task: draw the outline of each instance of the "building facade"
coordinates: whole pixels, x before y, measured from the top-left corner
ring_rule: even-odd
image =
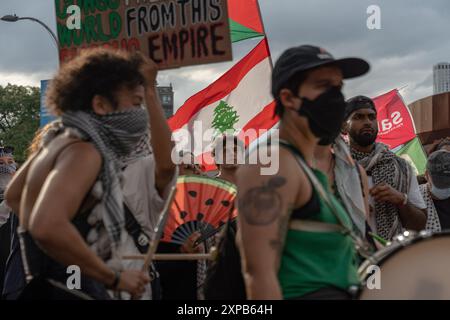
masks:
[[[447,92],[420,99],[410,104],[408,107],[413,118],[417,134],[425,148],[429,145],[443,138],[450,136],[450,92]]]
[[[174,93],[173,88],[171,83],[169,86],[159,86],[158,84],[157,88],[160,100],[165,113],[166,118],[170,118],[173,114],[174,106]]]
[[[442,62],[444,63],[439,63],[434,66],[433,69],[433,91],[434,95],[446,92],[450,92],[450,63],[448,63]]]

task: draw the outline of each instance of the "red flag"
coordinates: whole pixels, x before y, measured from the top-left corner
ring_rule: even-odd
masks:
[[[388,145],[390,149],[392,149],[409,141],[416,137],[415,130],[412,118],[397,89],[391,91],[375,98],[373,100],[377,109],[377,116],[379,131],[377,141]]]

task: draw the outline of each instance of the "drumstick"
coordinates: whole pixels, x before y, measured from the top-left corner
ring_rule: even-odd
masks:
[[[386,246],[388,243],[388,241],[381,237],[371,232],[368,232],[369,235],[380,243],[381,245]]]
[[[159,216],[158,221],[155,227],[152,239],[150,243],[148,251],[144,259],[144,264],[141,270],[145,272],[148,270],[154,255],[157,249],[165,224],[167,215],[176,193],[176,186],[172,186],[170,190],[169,195],[162,211]]]

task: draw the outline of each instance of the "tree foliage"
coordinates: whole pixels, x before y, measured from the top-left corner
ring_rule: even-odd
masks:
[[[39,127],[40,105],[40,89],[37,87],[13,85],[9,83],[6,87],[0,86],[0,143],[5,146],[11,146],[15,148],[15,157],[17,162],[23,162],[26,158],[26,151],[35,133]]]

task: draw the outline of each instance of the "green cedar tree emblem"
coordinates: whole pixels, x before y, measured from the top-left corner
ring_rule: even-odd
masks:
[[[233,127],[239,120],[239,116],[234,108],[230,105],[224,101],[220,101],[219,105],[214,109],[214,118],[211,126],[215,129],[215,135],[223,134],[230,131],[234,132],[237,130]]]

